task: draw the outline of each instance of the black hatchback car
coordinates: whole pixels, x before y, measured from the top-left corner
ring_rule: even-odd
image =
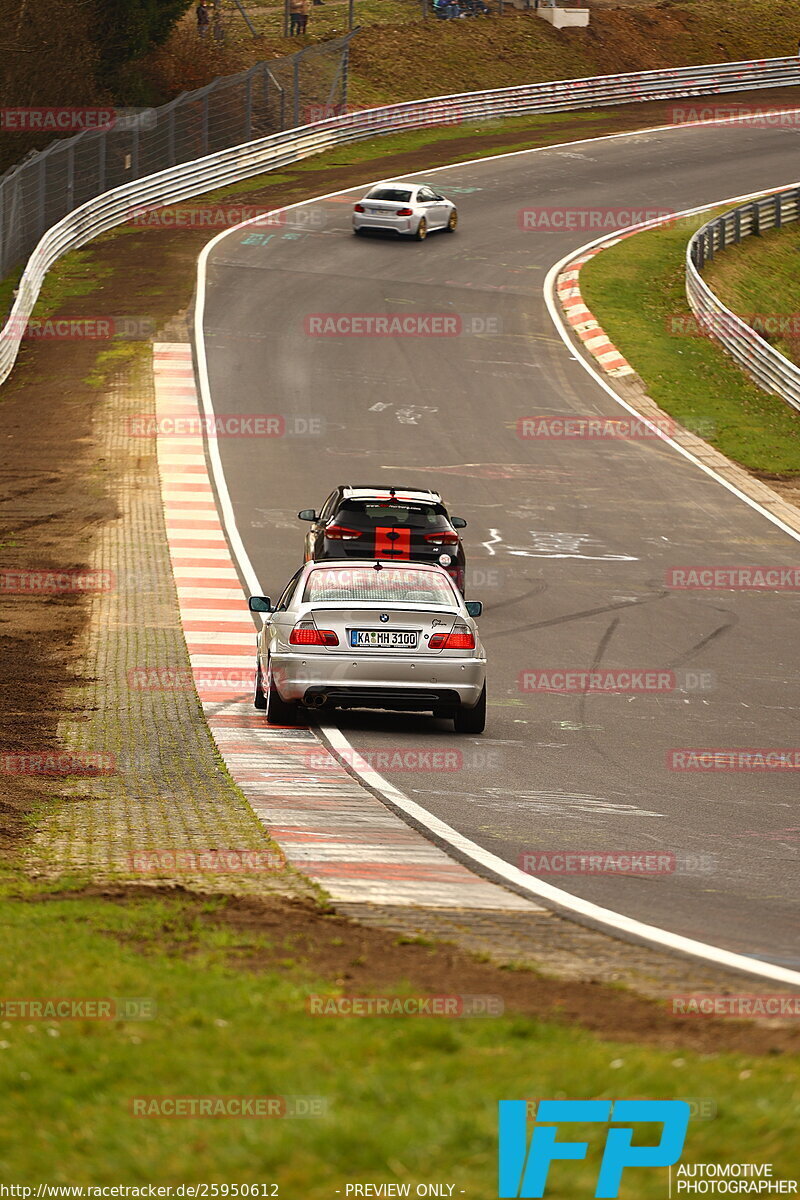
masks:
[[[300,519],[312,523],[306,538],[305,560],[358,559],[372,558],[387,561],[409,560],[438,563],[450,574],[460,591],[464,593],[465,553],[458,531],[466,526],[466,521],[457,517],[450,518],[439,493],[397,486],[373,485],[344,485],[334,489],[319,512],[307,508],[298,514]]]

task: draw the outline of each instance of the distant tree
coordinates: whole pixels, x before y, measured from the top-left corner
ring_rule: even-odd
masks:
[[[99,56],[98,74],[102,83],[113,88],[115,72],[129,62],[142,56],[165,41],[180,18],[192,6],[193,0],[94,0],[95,17],[93,35]]]

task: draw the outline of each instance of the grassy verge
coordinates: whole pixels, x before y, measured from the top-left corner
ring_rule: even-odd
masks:
[[[798,275],[798,261],[793,255],[800,253],[800,226],[793,224],[759,237],[750,237],[719,255],[704,271],[704,277],[715,292],[730,309],[748,319],[752,314],[757,328],[766,330],[764,335],[779,352],[800,364],[800,279]],[[791,323],[781,322],[780,317],[792,317]]]
[[[686,1161],[727,1158],[735,1146],[737,1161],[775,1160],[780,1175],[800,1172],[800,1144],[790,1135],[800,1117],[796,1061],[727,1054],[701,1056],[607,1041],[568,1025],[511,1014],[489,1019],[310,1017],[305,1008],[310,993],[341,994],[344,981],[324,976],[292,937],[231,928],[216,920],[222,906],[154,896],[123,906],[98,898],[53,894],[1,900],[3,997],[141,998],[155,1007],[152,1020],[0,1020],[0,1076],[6,1101],[0,1120],[0,1160],[7,1179],[78,1183],[221,1181],[278,1183],[281,1196],[321,1200],[351,1181],[443,1181],[476,1197],[496,1194],[496,1103],[499,1098],[648,1096],[703,1098],[717,1116],[691,1122]],[[131,1099],[143,1096],[280,1096],[321,1097],[326,1115],[305,1119],[173,1119],[132,1116]],[[558,1198],[593,1194],[597,1154],[585,1163],[555,1170],[548,1194]],[[665,1195],[665,1172],[632,1172],[620,1195],[653,1198]],[[383,992],[402,997],[411,991],[400,979],[387,979]],[[586,1130],[596,1150],[597,1131]]]
[[[680,228],[666,228],[638,234],[597,255],[581,271],[581,293],[614,343],[642,377],[654,401],[687,427],[695,430],[728,457],[754,472],[786,477],[800,472],[800,431],[795,411],[779,398],[763,393],[712,340],[697,335],[684,292],[684,255],[691,228],[683,223]],[[709,218],[707,213],[696,224]]]

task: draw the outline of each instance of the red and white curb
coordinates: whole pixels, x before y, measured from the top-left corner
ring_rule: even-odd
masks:
[[[579,285],[580,271],[587,261],[603,250],[617,244],[627,233],[585,252],[583,256],[570,261],[558,276],[556,284],[556,291],[567,321],[586,349],[596,360],[601,369],[610,375],[617,377],[635,374],[634,370],[609,339],[582,297]]]
[[[546,911],[543,907],[478,876],[410,827],[353,778],[311,729],[271,727],[252,704],[256,632],[221,523],[207,467],[190,345],[157,343],[154,352],[158,460],[167,533],[180,610],[194,681],[211,733],[230,774],[290,863],[324,888],[333,901],[537,913]]]

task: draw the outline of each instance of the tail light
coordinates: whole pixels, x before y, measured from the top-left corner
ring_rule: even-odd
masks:
[[[458,545],[459,541],[459,535],[451,531],[441,531],[424,535],[424,540],[433,545]]]
[[[348,527],[336,524],[332,524],[325,528],[325,537],[330,539],[347,541],[352,540],[356,540],[362,536],[362,532]]]
[[[441,633],[435,634],[430,638],[429,645],[430,649],[470,650],[475,648],[475,641],[474,636],[467,626],[457,623],[449,634]]]
[[[334,646],[339,644],[338,636],[334,631],[318,629],[314,626],[306,625],[298,625],[292,631],[289,638],[289,643],[293,645],[311,645]]]
[[[354,207],[354,211],[358,213],[364,213],[365,209],[363,205],[357,203]]]
[[[413,216],[413,209],[405,207],[407,208],[402,208],[396,211],[396,215],[401,216]]]

